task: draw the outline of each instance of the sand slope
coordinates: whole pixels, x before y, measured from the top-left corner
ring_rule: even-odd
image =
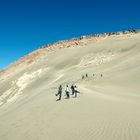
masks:
[[[73,47],[66,48],[57,50],[47,54],[47,56],[43,57],[31,65],[22,69],[12,70],[16,73],[8,79],[6,74],[0,77],[0,140],[77,140],[140,140],[140,85],[140,33],[136,34],[133,34],[104,37],[95,42],[95,40],[85,41],[84,44]],[[76,99],[72,95],[70,99],[65,99],[65,88],[66,84],[72,85],[72,83],[77,85],[80,92],[81,92]],[[57,91],[59,84],[63,84],[63,96],[61,101],[56,101],[57,97],[54,95]],[[88,78],[82,80],[81,75],[88,73]],[[104,77],[100,77],[102,73]]]

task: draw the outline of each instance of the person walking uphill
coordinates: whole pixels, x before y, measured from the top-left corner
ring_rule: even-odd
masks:
[[[74,86],[72,85],[71,87],[72,95],[74,95]]]
[[[58,89],[58,93],[55,95],[58,96],[59,94],[59,99],[56,100],[61,100],[62,92],[62,86],[60,85]]]
[[[75,97],[77,97],[78,89],[77,91],[77,86],[74,86],[74,91]]]
[[[67,98],[70,98],[70,90],[68,84],[66,87],[66,90],[65,90]]]

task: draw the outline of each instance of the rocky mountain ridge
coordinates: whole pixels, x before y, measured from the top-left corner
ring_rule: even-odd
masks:
[[[136,34],[140,32],[140,30],[128,30],[124,31],[116,32],[111,32],[100,34],[93,34],[85,36],[82,36],[78,38],[71,38],[73,39],[59,41],[51,44],[45,45],[26,55],[14,62],[2,70],[0,72],[0,76],[1,76],[8,71],[13,68],[18,66],[23,63],[26,63],[28,65],[32,64],[39,56],[40,58],[42,54],[46,54],[45,55],[49,52],[52,52],[58,49],[66,48],[71,47],[79,46],[80,45],[84,45],[86,41],[94,40],[96,42],[101,39],[103,39],[107,37],[112,37],[116,36]]]

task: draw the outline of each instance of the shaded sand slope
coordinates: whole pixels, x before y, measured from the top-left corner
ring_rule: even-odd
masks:
[[[111,36],[103,38],[96,42],[91,40],[82,45],[57,50],[51,53],[48,53],[46,59],[41,59],[32,65],[21,71],[17,69],[15,75],[8,79],[4,78],[0,82],[1,107],[0,110],[0,139],[5,140],[63,140],[131,140],[140,140],[140,85],[140,34],[138,33],[127,36],[126,35],[116,36]],[[63,90],[63,96],[61,101],[56,101],[55,94],[60,83],[63,87],[67,84],[75,83],[81,93],[75,98],[65,99],[64,87]],[[80,76],[87,73],[89,78],[82,80]],[[100,77],[102,73],[104,77]]]

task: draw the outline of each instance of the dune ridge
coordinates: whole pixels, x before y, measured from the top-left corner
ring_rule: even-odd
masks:
[[[73,47],[79,45],[84,45],[88,40],[88,43],[91,39],[92,41],[94,40],[95,42],[103,38],[110,37],[110,36],[112,37],[121,36],[119,37],[126,35],[128,36],[126,37],[130,37],[130,35],[136,34],[140,32],[140,30],[128,30],[124,31],[116,32],[111,32],[99,34],[94,34],[82,36],[78,38],[73,38],[68,40],[64,40],[57,42],[42,46],[43,47],[40,47],[36,50],[24,56],[18,60],[14,62],[2,70],[0,70],[0,76],[7,71],[13,68],[14,67],[16,67],[21,64],[25,62],[28,64],[32,63],[37,59],[35,58],[40,57],[44,54],[42,53],[45,53],[49,51],[53,51],[57,49],[68,47],[72,47],[73,45]]]

